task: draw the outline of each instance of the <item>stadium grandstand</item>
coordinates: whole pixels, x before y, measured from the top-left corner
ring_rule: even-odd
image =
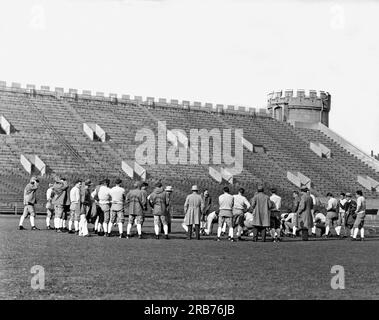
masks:
[[[330,95],[323,92],[319,93],[312,90],[307,95],[303,90],[275,92],[269,95],[267,108],[261,109],[174,100],[147,98],[136,96],[96,93],[71,89],[41,87],[37,89],[33,84],[22,88],[20,84],[0,82],[0,213],[21,213],[23,208],[23,190],[31,175],[37,175],[41,181],[38,196],[37,212],[44,213],[45,191],[55,175],[65,176],[71,185],[76,178],[90,178],[94,184],[107,176],[112,181],[117,177],[121,178],[125,187],[130,188],[134,180],[146,180],[150,186],[157,180],[173,187],[174,212],[179,216],[183,215],[183,203],[192,185],[196,184],[202,189],[207,188],[213,197],[219,196],[222,185],[229,185],[234,193],[242,186],[247,190],[247,197],[251,197],[260,183],[267,188],[275,187],[283,199],[284,208],[291,205],[293,190],[304,185],[310,187],[313,193],[323,201],[327,193],[354,192],[358,189],[362,189],[367,199],[368,209],[379,208],[379,161],[369,156],[328,128],[328,113],[330,109]],[[209,139],[209,163],[190,163],[191,146],[190,133],[192,129],[206,129],[208,133],[215,128],[223,132],[243,130],[243,167],[241,172],[234,172],[223,163],[216,163],[214,153],[215,139]],[[160,149],[174,147],[185,150],[189,162],[178,164],[159,162],[141,164],[136,158],[136,151],[144,141],[135,138],[144,127],[155,134],[155,157],[159,158]],[[159,140],[159,130],[164,121],[168,139]],[[237,141],[237,134],[231,141],[231,150],[235,148]]]

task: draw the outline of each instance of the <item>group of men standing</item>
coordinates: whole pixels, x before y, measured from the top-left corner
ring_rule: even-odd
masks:
[[[271,196],[266,195],[262,186],[258,186],[257,191],[250,201],[244,196],[245,190],[241,187],[236,195],[231,195],[228,186],[223,188],[223,192],[218,199],[218,209],[211,212],[212,200],[207,189],[200,195],[198,187],[194,185],[184,204],[184,219],[183,226],[187,233],[187,238],[192,239],[194,230],[196,240],[202,235],[211,235],[213,223],[218,222],[217,241],[221,241],[221,236],[225,234],[228,227],[228,241],[240,241],[247,230],[252,229],[253,241],[257,241],[260,233],[262,241],[266,241],[266,232],[270,232],[272,241],[279,242],[283,233],[295,237],[299,231],[303,240],[307,240],[310,232],[315,235],[318,228],[325,237],[330,237],[330,230],[334,227],[337,234],[342,237],[341,229],[349,228],[352,239],[356,239],[359,232],[362,240],[364,236],[365,199],[361,190],[356,191],[357,201],[353,199],[350,193],[341,193],[339,201],[328,192],[328,202],[325,215],[315,210],[316,199],[307,188],[301,188],[301,195],[294,190],[292,212],[281,214],[281,199],[275,188],[271,189]],[[113,226],[117,225],[119,238],[124,238],[124,226],[126,213],[128,216],[126,231],[126,238],[130,238],[132,226],[136,225],[138,238],[142,239],[142,228],[148,205],[152,208],[154,219],[154,233],[157,240],[161,232],[167,240],[171,227],[171,195],[173,190],[171,186],[163,187],[161,182],[157,182],[152,193],[147,195],[147,182],[135,182],[132,189],[128,192],[121,186],[122,182],[119,178],[114,181],[114,186],[110,189],[110,179],[104,179],[91,191],[91,180],[77,180],[70,190],[65,178],[56,177],[46,192],[46,227],[61,232],[65,230],[85,237],[89,235],[88,222],[93,222],[96,234],[110,237]],[[19,229],[23,230],[24,219],[30,215],[31,230],[36,230],[35,217],[36,192],[39,186],[39,180],[32,176],[24,191],[24,211],[19,222]],[[49,225],[54,216],[53,227]]]

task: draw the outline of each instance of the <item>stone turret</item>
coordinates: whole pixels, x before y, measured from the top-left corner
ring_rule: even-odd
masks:
[[[272,92],[268,95],[268,103],[267,105],[268,111],[273,117],[279,121],[284,121],[292,123],[296,121],[312,123],[316,123],[320,122],[327,126],[329,123],[329,114],[331,103],[331,94],[320,91],[310,90],[308,95],[306,95],[305,90],[298,89],[295,96],[293,90],[278,91]]]

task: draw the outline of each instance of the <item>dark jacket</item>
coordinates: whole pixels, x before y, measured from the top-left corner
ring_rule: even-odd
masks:
[[[297,218],[298,223],[297,227],[303,228],[307,228],[309,229],[313,227],[313,215],[312,217],[313,202],[312,198],[307,194],[303,194],[301,197],[299,207],[297,211],[298,219]]]
[[[250,201],[251,205],[251,210],[254,210],[252,226],[270,227],[270,210],[274,209],[275,207],[270,199],[267,195],[262,192],[258,192]]]
[[[137,189],[130,190],[126,196],[126,205],[127,211],[129,215],[134,215],[143,216],[144,212],[143,211],[146,206],[146,201],[147,201],[146,197],[146,193],[141,190],[137,188]]]
[[[150,206],[154,209],[152,211],[153,215],[167,215],[167,208],[166,208],[169,204],[169,199],[167,194],[162,187],[156,187],[149,197],[149,202]]]
[[[347,201],[345,204],[345,226],[352,228],[354,224],[356,217],[356,213],[357,205],[356,201],[352,199],[351,201]]]
[[[68,185],[67,181],[62,181],[64,182],[55,182],[53,186],[54,197],[52,201],[52,204],[58,206],[62,206],[67,205],[68,200],[69,202],[68,194],[67,189],[68,191]]]

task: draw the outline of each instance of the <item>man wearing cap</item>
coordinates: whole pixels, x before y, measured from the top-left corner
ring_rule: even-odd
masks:
[[[97,202],[98,206],[97,207],[97,220],[98,224],[96,229],[99,235],[101,235],[101,226],[103,227],[103,231],[104,235],[107,235],[108,225],[110,218],[110,204],[111,198],[109,185],[111,180],[105,179],[100,182],[100,185],[95,188],[91,195],[93,199]]]
[[[301,230],[302,240],[307,242],[309,234],[309,229],[312,229],[313,225],[313,218],[312,213],[313,205],[313,201],[311,197],[308,193],[308,188],[304,187],[302,188],[301,189],[301,196],[297,214],[298,219],[297,220],[297,227]]]
[[[49,183],[49,187],[46,192],[46,201],[47,199],[46,206],[47,213],[46,220],[46,227],[49,231],[50,230],[55,228],[51,228],[50,223],[51,219],[54,215],[54,207],[52,204],[52,200],[54,196],[53,187],[52,189],[53,185],[52,183]]]
[[[154,191],[148,196],[150,206],[152,207],[152,212],[154,216],[154,228],[156,239],[160,239],[159,238],[160,225],[163,224],[164,231],[165,235],[165,239],[168,239],[167,211],[167,207],[169,204],[169,199],[166,193],[162,187],[162,182],[156,182]]]
[[[337,199],[333,197],[333,194],[329,192],[330,193],[327,193],[328,200],[327,209],[326,207],[327,212],[326,217],[326,228],[324,236],[326,237],[330,237],[332,235],[330,234],[329,233],[330,229],[334,224],[338,218],[337,207],[338,207],[338,203]],[[336,231],[337,235],[339,235],[339,231],[338,229],[334,230]]]
[[[245,217],[244,215],[246,211],[250,209],[250,204],[249,202],[244,195],[245,191],[244,188],[240,188],[237,195],[233,195],[234,201],[232,212],[233,213],[232,220],[232,228],[236,228],[237,226],[237,238],[240,242],[242,240],[241,235],[243,230]],[[233,240],[233,236],[232,234],[232,238]]]
[[[129,215],[129,219],[127,227],[127,233],[126,238],[129,239],[131,230],[135,220],[136,221],[137,227],[138,238],[142,240],[142,225],[144,218],[144,209],[146,206],[147,201],[146,194],[141,189],[141,184],[137,182],[133,184],[134,189],[129,191],[126,196],[126,202],[125,200],[126,207],[126,211],[127,209]]]
[[[115,181],[115,186],[110,189],[111,203],[112,201],[110,212],[110,220],[108,224],[107,233],[106,237],[110,236],[113,224],[117,221],[119,232],[119,238],[124,238],[123,232],[124,214],[125,189],[121,187],[122,180],[118,178]]]
[[[57,232],[62,232],[63,224],[63,220],[65,212],[64,211],[64,207],[66,204],[68,200],[68,184],[66,180],[57,176],[56,175],[55,180],[53,187],[54,197],[52,203],[54,206],[55,217],[54,220],[54,225]]]
[[[24,219],[30,215],[30,218],[31,230],[38,230],[38,229],[35,225],[35,209],[34,207],[37,202],[36,196],[36,192],[39,186],[39,181],[36,177],[32,177],[29,182],[26,186],[24,190],[24,210],[22,216],[20,217],[19,224],[19,230],[24,230],[25,228],[23,226]]]
[[[253,241],[258,241],[258,232],[261,232],[262,236],[262,241],[265,242],[266,240],[266,228],[270,228],[270,210],[274,208],[273,204],[269,197],[265,194],[263,186],[258,186],[258,191],[250,201],[251,205],[251,210],[255,209],[255,213],[253,219]]]
[[[356,212],[356,218],[353,227],[353,236],[350,240],[357,240],[357,236],[359,231],[360,231],[360,238],[362,242],[364,239],[364,223],[366,208],[366,201],[361,190],[357,190],[356,193],[357,200],[356,201],[357,205]]]
[[[185,218],[184,222],[188,229],[188,233],[187,239],[191,240],[192,234],[192,228],[195,224],[195,229],[196,239],[199,240],[200,238],[200,222],[202,211],[204,208],[204,202],[202,197],[198,193],[198,187],[195,185],[191,187],[192,194],[187,196],[184,204],[184,208]]]
[[[72,224],[74,224],[74,228],[76,233],[78,234],[79,232],[79,225],[81,209],[81,197],[80,192],[81,184],[81,180],[77,180],[75,183],[74,187],[70,190],[70,202],[71,200],[70,209],[70,215],[68,227],[69,231],[69,233],[73,233],[72,228]]]
[[[224,221],[229,229],[229,233],[228,240],[233,241],[234,241],[233,236],[232,218],[233,214],[234,198],[229,192],[229,187],[225,186],[223,189],[223,194],[219,196],[219,217],[218,222],[217,241],[221,241],[221,234]]]

